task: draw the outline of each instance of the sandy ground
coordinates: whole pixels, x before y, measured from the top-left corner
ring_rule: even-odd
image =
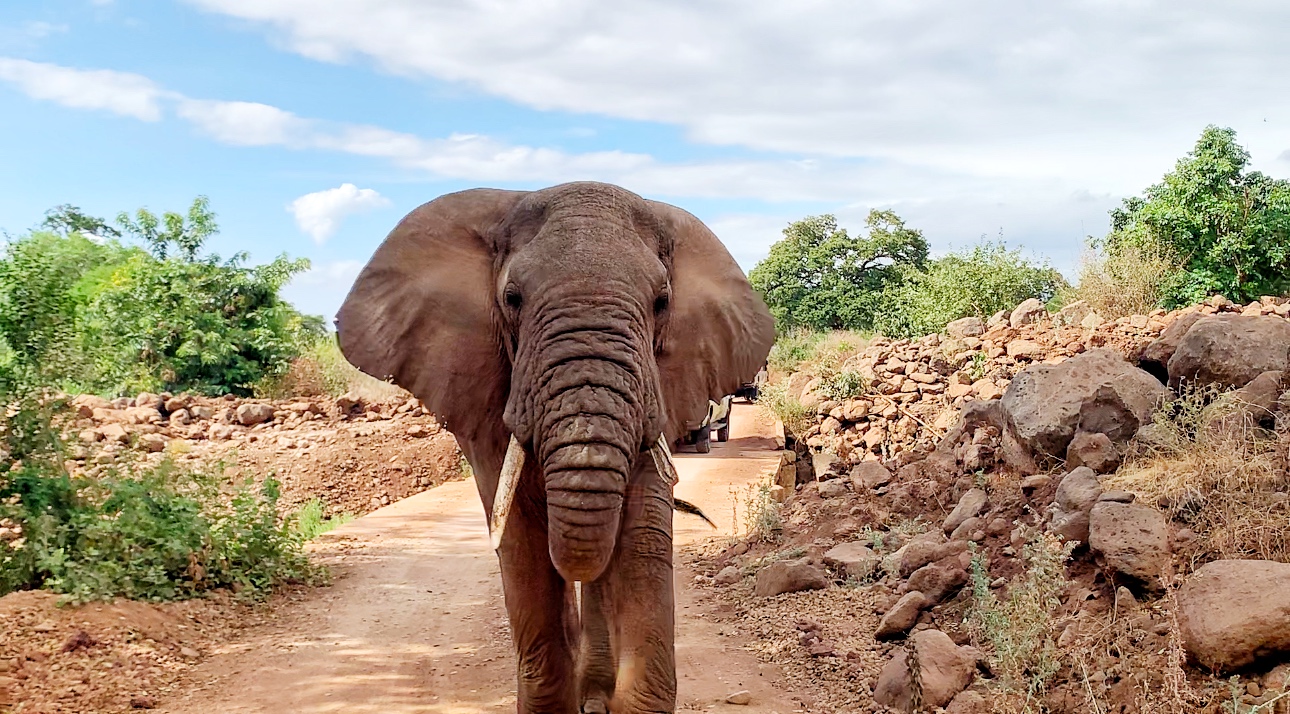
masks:
[[[252,627],[197,666],[159,710],[175,714],[364,712],[394,714],[514,711],[514,661],[508,638],[496,558],[489,548],[484,518],[473,481],[451,482],[371,513],[325,536],[320,551],[335,573],[335,583],[281,609],[272,623]],[[695,574],[681,567],[677,572],[679,709],[691,710],[788,713],[796,709],[776,667],[762,664],[736,638],[727,636],[692,587]],[[678,547],[703,539],[729,536],[735,528],[732,492],[770,473],[777,464],[774,426],[756,407],[736,404],[730,441],[706,455],[677,454],[681,481],[675,493],[703,508],[721,527],[717,533],[695,518],[677,514],[675,538]],[[741,689],[753,693],[750,706],[724,704],[726,696]]]

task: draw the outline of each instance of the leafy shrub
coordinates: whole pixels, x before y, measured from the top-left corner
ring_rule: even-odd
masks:
[[[799,328],[789,331],[778,338],[772,347],[768,357],[768,362],[771,369],[787,374],[794,373],[801,364],[814,358],[816,348],[824,337],[824,333],[815,332]]]
[[[255,382],[283,373],[304,342],[322,333],[322,319],[303,316],[279,297],[280,289],[309,263],[281,257],[266,265],[245,268],[242,253],[227,261],[199,254],[204,242],[218,230],[204,198],[197,199],[185,217],[169,212],[159,218],[144,209],[120,219],[124,232],[150,249],[122,244],[117,238],[121,233],[67,205],[51,211],[46,226],[69,233],[35,232],[6,244],[0,259],[0,375],[30,384],[110,394],[162,390],[249,394]],[[94,241],[75,230],[96,230]]]
[[[950,321],[969,316],[985,318],[1001,310],[1011,309],[1024,300],[1034,297],[1046,303],[1066,284],[1061,274],[1047,264],[1036,264],[1022,258],[1020,250],[1009,250],[1000,243],[983,242],[966,251],[931,261],[924,270],[909,270],[902,281],[889,289],[874,323],[877,331],[892,337],[914,337],[941,331]]]
[[[899,281],[904,269],[921,267],[928,257],[928,245],[921,232],[910,228],[893,212],[873,210],[866,219],[867,237],[850,237],[832,215],[809,217],[789,225],[783,232],[784,238],[771,247],[769,255],[748,274],[751,284],[765,299],[781,330],[806,329],[817,331],[841,329],[872,329],[874,315],[885,289],[894,281]]]
[[[1207,126],[1192,151],[1177,162],[1173,171],[1144,191],[1144,196],[1125,199],[1121,207],[1111,211],[1112,230],[1101,243],[1113,256],[1125,245],[1178,257],[1181,267],[1163,287],[1166,306],[1193,304],[1217,292],[1237,302],[1247,302],[1264,295],[1284,295],[1290,288],[1290,180],[1274,179],[1256,171],[1247,171],[1250,154],[1237,143],[1233,129]]]
[[[339,514],[329,517],[324,516],[324,505],[320,499],[312,498],[300,507],[294,517],[296,532],[302,540],[309,541],[340,526],[353,520],[354,515],[346,513]]]
[[[229,588],[252,597],[281,582],[311,578],[317,574],[303,552],[301,539],[290,522],[278,516],[279,485],[270,477],[258,489],[249,482],[227,492],[220,489],[224,469],[185,470],[166,460],[157,466],[122,465],[95,479],[71,476],[64,467],[52,414],[56,403],[24,395],[10,401],[9,417],[3,424],[4,468],[0,479],[0,594],[18,589],[46,588],[80,601],[120,596],[151,600],[185,599],[216,588]]]
[[[996,681],[1005,693],[1022,694],[1028,703],[1041,700],[1049,682],[1061,667],[1061,656],[1056,643],[1053,613],[1061,604],[1060,597],[1067,583],[1064,567],[1076,543],[1062,543],[1056,536],[1037,531],[1022,548],[1026,570],[1009,585],[1006,597],[1000,600],[992,590],[990,577],[980,555],[973,558],[971,572],[973,601],[968,616],[968,624],[975,638],[987,647]]]
[[[819,391],[825,398],[834,401],[842,401],[860,396],[869,391],[870,383],[863,375],[854,370],[843,369],[830,373],[821,379]]]

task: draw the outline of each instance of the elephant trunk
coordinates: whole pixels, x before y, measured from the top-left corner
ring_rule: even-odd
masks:
[[[531,421],[533,453],[544,475],[547,503],[549,551],[556,569],[568,581],[593,581],[605,570],[617,542],[629,474],[654,421],[657,381],[646,376],[653,373],[652,354],[640,348],[645,343],[638,321],[624,309],[614,315],[588,310],[576,326],[562,321],[533,343],[542,359],[525,391],[530,395]]]

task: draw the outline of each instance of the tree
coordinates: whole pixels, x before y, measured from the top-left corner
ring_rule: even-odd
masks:
[[[1290,182],[1246,170],[1251,155],[1237,143],[1234,130],[1208,125],[1194,147],[1161,182],[1146,189],[1144,196],[1125,199],[1121,207],[1111,210],[1112,231],[1100,244],[1111,260],[1123,246],[1175,255],[1182,269],[1166,284],[1164,301],[1169,307],[1197,302],[1216,292],[1241,303],[1266,295],[1283,295],[1290,289]]]
[[[914,337],[941,331],[951,321],[967,316],[987,317],[1001,310],[1010,309],[1026,299],[1033,298],[1046,302],[1067,284],[1061,274],[1046,263],[1036,264],[1024,259],[1019,250],[1009,250],[1001,243],[984,241],[970,249],[930,261],[925,269],[908,271],[899,285],[893,286],[883,300],[875,326],[879,332],[892,337]]]
[[[309,264],[282,256],[266,265],[247,267],[245,253],[226,261],[200,252],[205,242],[218,231],[205,198],[197,199],[186,216],[168,212],[159,218],[144,209],[120,220],[129,237],[136,238],[150,250],[101,235],[104,224],[72,206],[61,206],[48,212],[47,225],[55,230],[34,232],[7,243],[0,252],[0,387],[10,384],[120,394],[143,390],[191,390],[214,394],[251,392],[256,382],[282,373],[303,346],[325,330],[321,318],[302,315],[280,297],[282,287]],[[95,240],[85,237],[88,231],[99,231]]]
[[[199,195],[193,202],[186,217],[178,213],[167,211],[159,218],[145,208],[138,209],[133,219],[124,211],[118,215],[117,222],[126,233],[140,239],[158,259],[167,259],[171,245],[178,249],[182,258],[193,262],[207,239],[219,232],[215,214],[209,209],[209,198]]]
[[[120,231],[106,223],[103,219],[87,215],[78,207],[68,204],[62,204],[47,211],[41,225],[45,229],[59,235],[66,236],[75,233],[102,239],[117,238],[121,236]]]
[[[904,271],[921,268],[927,260],[928,245],[921,232],[910,228],[892,211],[871,210],[866,219],[867,237],[850,237],[833,215],[813,216],[790,224],[783,232],[784,238],[773,245],[767,258],[760,262],[749,274],[750,283],[765,299],[782,331],[803,327],[818,330],[843,329],[871,329],[884,290],[899,280]]]

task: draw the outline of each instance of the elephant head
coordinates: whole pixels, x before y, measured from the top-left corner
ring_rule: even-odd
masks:
[[[615,548],[627,482],[635,464],[661,439],[670,444],[690,422],[702,420],[709,401],[731,393],[758,372],[774,338],[773,319],[731,256],[711,232],[691,214],[607,184],[579,182],[532,192],[479,189],[445,195],[412,211],[392,231],[359,276],[337,317],[339,339],[345,358],[368,374],[395,382],[413,393],[463,442],[490,438],[501,430],[513,453],[535,461],[544,480],[550,559],[566,581],[593,581],[605,568]]]

